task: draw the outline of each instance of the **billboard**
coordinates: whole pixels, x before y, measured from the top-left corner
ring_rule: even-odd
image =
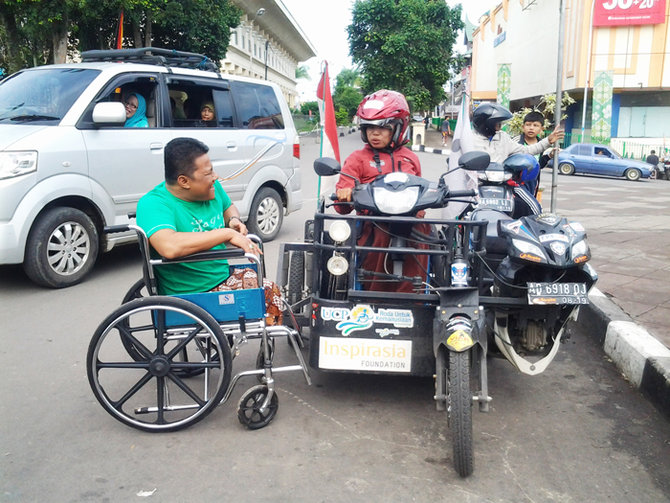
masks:
[[[593,17],[593,26],[611,26],[634,25],[661,24],[665,22],[666,0],[594,0],[595,2]]]

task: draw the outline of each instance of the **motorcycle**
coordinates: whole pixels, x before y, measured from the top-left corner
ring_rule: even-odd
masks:
[[[474,469],[472,406],[478,402],[480,412],[488,412],[489,404],[486,364],[487,346],[478,285],[483,266],[475,264],[474,256],[484,253],[483,238],[486,222],[473,220],[465,221],[416,216],[418,211],[443,208],[453,201],[467,201],[476,194],[473,190],[453,191],[446,185],[443,175],[437,183],[399,171],[378,176],[371,184],[355,181],[351,204],[321,197],[314,219],[306,225],[304,242],[281,244],[278,283],[284,288],[298,322],[309,330],[309,364],[320,371],[398,375],[433,376],[435,385],[434,399],[438,411],[446,411],[452,438],[454,466],[460,476],[467,477]],[[474,172],[488,166],[488,155],[477,153],[461,158],[463,167]],[[331,176],[341,173],[336,160],[321,158],[314,163],[318,176]],[[360,239],[368,229],[376,229],[388,236],[386,244]],[[348,204],[357,214],[335,214],[327,209]],[[369,267],[367,259],[376,253],[383,261],[382,270]],[[415,274],[407,264],[415,261],[425,267]]]
[[[486,308],[486,329],[493,346],[516,368],[525,374],[536,375],[544,371],[556,355],[569,321],[576,318],[581,305],[588,304],[588,293],[597,280],[597,274],[588,262],[591,256],[583,226],[552,213],[529,214],[529,207],[525,204],[520,216],[518,205],[526,199],[519,190],[519,178],[532,169],[533,157],[521,154],[509,157],[503,164],[491,163],[488,168],[479,173],[479,201],[463,215],[467,219],[487,221],[485,244],[486,254],[478,256],[486,271],[480,284],[480,301]]]

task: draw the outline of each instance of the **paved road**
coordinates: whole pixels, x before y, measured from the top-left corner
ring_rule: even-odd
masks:
[[[137,494],[152,494],[147,501],[339,501],[578,502],[588,501],[655,502],[670,501],[670,424],[637,392],[631,389],[588,335],[576,330],[545,375],[534,378],[519,375],[502,359],[490,362],[492,409],[489,414],[475,414],[476,473],[467,480],[458,479],[451,467],[451,451],[445,414],[434,411],[431,379],[340,375],[313,373],[314,386],[308,387],[297,374],[278,376],[280,411],[274,422],[264,430],[249,433],[237,423],[235,405],[246,385],[238,386],[231,400],[193,428],[173,434],[147,434],[125,427],[107,415],[95,400],[86,382],[85,357],[88,341],[97,324],[117,306],[126,289],[140,274],[136,250],[127,247],[105,255],[89,281],[62,291],[44,290],[29,284],[18,267],[0,269],[1,366],[3,370],[0,388],[0,485],[0,501],[146,501]],[[289,217],[282,240],[301,236],[302,214]],[[257,351],[246,347],[235,369],[251,365]],[[307,140],[302,159],[313,159],[316,145]],[[345,153],[358,146],[354,137],[342,140]],[[284,361],[290,354],[282,343],[277,358]],[[269,265],[274,262],[274,244],[266,249]]]

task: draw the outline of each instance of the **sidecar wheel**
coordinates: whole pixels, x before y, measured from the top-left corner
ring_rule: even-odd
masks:
[[[470,351],[461,352],[449,351],[448,383],[448,412],[450,428],[452,432],[453,460],[455,469],[461,477],[466,477],[472,474],[474,469],[473,439],[472,426],[472,394],[470,388]]]

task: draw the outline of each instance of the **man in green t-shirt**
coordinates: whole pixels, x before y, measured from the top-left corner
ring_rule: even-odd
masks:
[[[225,249],[227,243],[243,249],[248,253],[260,253],[255,244],[247,236],[247,228],[240,218],[238,210],[220,185],[207,152],[209,148],[200,141],[190,138],[176,138],[169,142],[164,150],[165,180],[141,198],[137,208],[137,223],[147,234],[153,252],[167,259],[173,259],[198,252],[213,249]],[[222,260],[164,265],[155,268],[160,294],[192,293],[209,291],[227,279],[229,275],[228,263]]]

